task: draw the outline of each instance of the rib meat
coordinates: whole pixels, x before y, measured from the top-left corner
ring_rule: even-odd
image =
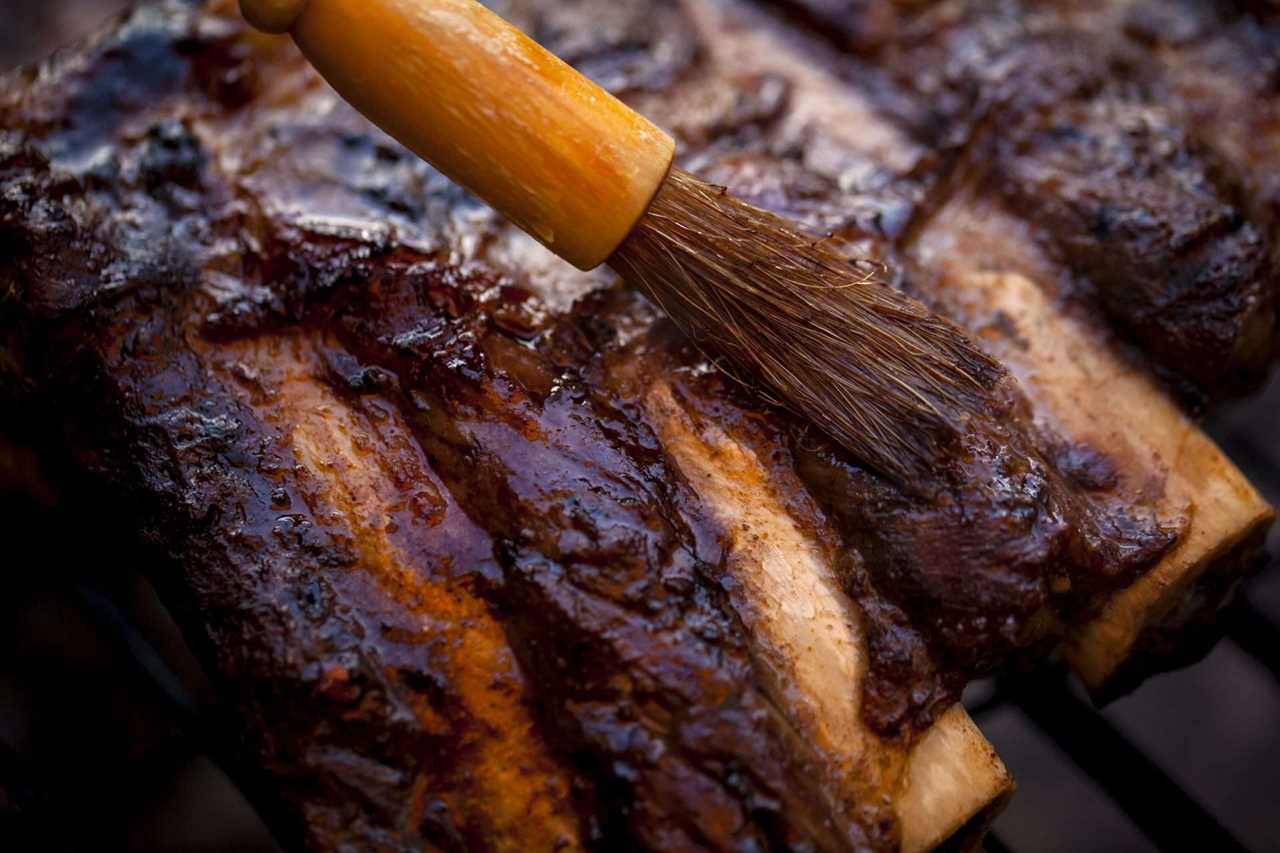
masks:
[[[1212,4],[969,2],[864,4],[859,0],[779,0],[782,6],[798,10],[839,43],[848,45],[887,80],[876,97],[930,147],[957,152],[942,162],[943,173],[981,166],[1011,207],[1037,228],[1036,237],[1078,275],[1067,291],[1074,298],[1098,303],[1156,366],[1211,399],[1256,388],[1275,350],[1280,276],[1267,234],[1276,219],[1268,158],[1279,142],[1265,68],[1275,66],[1275,35],[1245,13],[1219,21]]]
[[[350,112],[283,41],[247,33],[230,2],[144,4],[97,42],[7,79],[0,102],[0,333],[4,398],[51,425],[48,453],[71,454],[96,485],[138,517],[145,542],[172,558],[158,585],[242,720],[246,756],[281,797],[276,823],[288,837],[318,848],[380,848],[925,849],[981,815],[1007,791],[1007,775],[954,701],[967,679],[1070,635],[1187,548],[1196,522],[1172,507],[1152,465],[1078,436],[988,329],[964,294],[987,292],[937,246],[980,198],[1025,214],[1027,276],[1061,264],[1081,274],[1148,357],[1179,370],[1195,358],[1216,376],[1256,369],[1255,325],[1267,326],[1265,233],[1231,212],[1220,181],[1163,112],[1175,155],[1155,157],[1149,135],[1114,139],[1107,117],[1132,102],[1080,99],[1060,108],[1081,139],[1041,138],[1051,116],[997,137],[974,117],[962,142],[911,136],[877,100],[891,83],[869,79],[869,95],[841,80],[859,67],[806,31],[728,3],[513,2],[502,12],[677,134],[681,163],[897,272],[897,282],[969,326],[1022,378],[949,464],[908,485],[882,479],[722,375],[653,308],[606,276],[569,270]],[[1092,223],[1108,204],[1084,164],[1125,145],[1159,225],[1121,235],[1113,264]],[[1191,310],[1223,315],[1211,336],[1173,352],[1182,302],[1154,311],[1170,283],[1133,284],[1161,264],[1199,268],[1224,257],[1234,276],[1205,275]],[[1064,190],[1044,210],[1025,207],[1050,181]],[[967,169],[985,144],[999,156],[991,173]],[[1270,521],[1259,500],[1240,530],[1255,531]],[[1257,544],[1242,531],[1238,563],[1249,563]],[[1184,236],[1187,247],[1166,248],[1161,227]],[[1102,326],[1084,299],[1084,326]],[[786,49],[753,51],[759,37]]]

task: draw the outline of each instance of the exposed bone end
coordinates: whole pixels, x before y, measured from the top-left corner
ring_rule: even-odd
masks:
[[[1013,779],[994,749],[961,706],[953,706],[926,733],[910,752],[904,786],[896,804],[902,831],[902,853],[932,850],[949,840],[948,849],[968,849],[976,846],[986,828],[1003,807],[1015,789]]]
[[[1137,650],[1170,647],[1171,627],[1218,607],[1223,596],[1194,595],[1199,588],[1225,588],[1224,581],[1238,576],[1274,520],[1275,511],[1205,433],[1185,415],[1145,372],[1123,359],[1099,333],[1060,310],[1033,279],[1014,273],[963,273],[954,284],[985,312],[1016,331],[1009,341],[993,334],[983,338],[1019,378],[1035,409],[1035,415],[1070,441],[1086,444],[1107,455],[1117,469],[1119,489],[1141,496],[1138,502],[1181,533],[1177,546],[1135,583],[1111,597],[1096,618],[1070,631],[1064,650],[1067,660],[1094,694],[1112,693],[1122,664],[1132,677],[1139,663],[1148,669],[1161,663],[1154,657],[1131,660]]]
[[[1128,691],[1152,671],[1162,669],[1189,653],[1198,657],[1194,626],[1222,605],[1237,581],[1253,564],[1276,514],[1254,491],[1235,488],[1239,471],[1227,462],[1230,471],[1223,471],[1220,480],[1203,483],[1202,511],[1193,517],[1186,539],[1149,573],[1111,599],[1096,618],[1073,633],[1064,647],[1064,656],[1094,696],[1103,699]],[[1199,461],[1226,460],[1202,433],[1198,436],[1214,451]]]
[[[658,382],[646,394],[645,406],[665,448],[718,523],[724,540],[732,603],[749,629],[756,657],[767,671],[773,695],[803,739],[813,747],[833,814],[849,816],[879,795],[892,797],[905,853],[928,850],[954,837],[957,850],[974,846],[1014,789],[1011,775],[962,707],[952,707],[904,755],[900,744],[884,741],[868,728],[859,713],[862,680],[866,672],[866,643],[856,606],[840,589],[822,543],[795,521],[753,450],[683,406],[665,383]]]

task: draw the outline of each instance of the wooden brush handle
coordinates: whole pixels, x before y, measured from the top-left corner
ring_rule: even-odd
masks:
[[[456,182],[467,187],[561,257],[586,270],[606,260],[645,211],[669,169],[675,145],[668,135],[474,0],[241,0],[242,13],[254,26],[272,32],[290,32],[302,51],[334,88],[366,116]]]

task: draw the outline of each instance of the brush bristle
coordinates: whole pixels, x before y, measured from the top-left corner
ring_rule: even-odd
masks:
[[[812,421],[866,465],[897,480],[934,465],[977,414],[990,413],[1005,369],[978,349],[960,329],[852,263],[819,240],[799,234],[785,220],[734,198],[728,192],[674,168],[644,217],[608,263],[630,283],[650,297],[694,339],[728,361],[728,372],[765,391],[774,401]]]

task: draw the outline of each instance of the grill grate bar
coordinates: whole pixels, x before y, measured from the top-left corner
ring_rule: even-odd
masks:
[[[0,739],[0,837],[14,849],[44,850],[50,853],[61,853],[72,849],[66,840],[59,813],[54,809],[46,792],[42,789],[31,771],[17,751],[5,739]]]
[[[986,853],[1013,853],[1012,848],[993,830],[989,830],[983,840],[983,847]]]
[[[1234,608],[1227,622],[1227,636],[1252,658],[1268,670],[1273,679],[1280,683],[1280,628],[1270,619],[1246,601],[1241,606]]]
[[[1273,502],[1280,493],[1280,459],[1270,447],[1270,442],[1266,440],[1260,441],[1247,434],[1229,433],[1216,437],[1224,451],[1239,468],[1244,472],[1251,483]],[[1269,427],[1271,422],[1267,417],[1260,420]]]
[[[986,715],[995,710],[1008,705],[1008,697],[999,690],[995,690],[990,695],[982,697],[974,701],[965,701],[965,707],[970,716],[976,719]]]
[[[1076,696],[1060,673],[1009,680],[1002,692],[1050,739],[1109,796],[1151,842],[1163,850],[1211,850],[1217,853],[1245,853],[1248,849],[1209,812],[1089,704]]]
[[[159,696],[193,752],[202,754],[225,774],[283,849],[302,849],[298,839],[280,833],[283,823],[269,819],[280,809],[275,792],[240,760],[236,743],[229,742],[222,732],[230,729],[225,725],[219,726],[219,708],[203,708],[195,702],[176,674],[153,644],[135,624],[108,591],[88,578],[75,583],[75,590],[82,606],[100,633],[122,650],[134,671]]]
[[[89,578],[75,582],[74,590],[82,608],[99,632],[105,635],[121,649],[135,671],[163,702],[184,733],[189,735],[198,728],[198,710],[181,681],[150,642],[141,633],[108,592]]]

